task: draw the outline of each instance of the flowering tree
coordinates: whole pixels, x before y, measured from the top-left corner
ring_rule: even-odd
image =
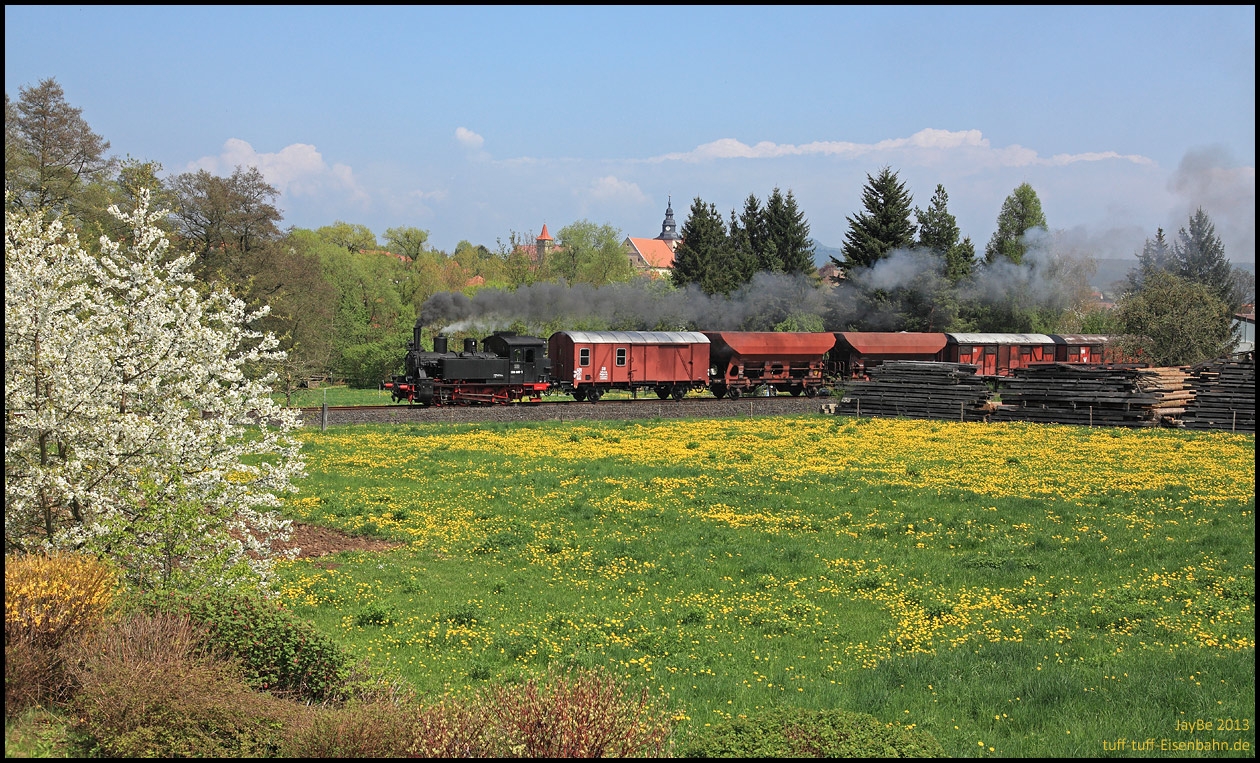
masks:
[[[273,510],[305,467],[293,432],[299,424],[294,412],[282,409],[268,397],[272,375],[253,379],[250,372],[282,357],[274,337],[248,328],[265,310],[248,314],[243,303],[222,291],[203,296],[194,288],[190,256],[174,256],[156,223],[167,213],[151,210],[148,192],[142,192],[133,211],[108,210],[132,232],[125,244],[101,238],[102,254],[94,258],[58,218],[48,223],[40,213],[5,212],[5,551],[73,548],[110,556],[123,566],[131,582],[143,588],[266,582],[274,541],[288,539],[290,525]]]

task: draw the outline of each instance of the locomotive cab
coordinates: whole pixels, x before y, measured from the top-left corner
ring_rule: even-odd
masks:
[[[405,373],[385,383],[395,401],[426,406],[456,404],[505,403],[527,399],[537,402],[549,387],[550,361],[545,355],[545,342],[539,337],[520,336],[512,332],[498,332],[484,339],[479,352],[476,339],[464,339],[462,352],[449,351],[449,337],[435,336],[433,351],[425,351],[421,342],[421,325],[418,320],[405,360]]]

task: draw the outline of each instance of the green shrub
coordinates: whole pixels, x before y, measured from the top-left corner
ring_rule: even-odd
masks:
[[[751,717],[740,717],[717,723],[694,733],[680,747],[679,756],[712,758],[727,757],[945,757],[944,749],[930,733],[887,725],[870,715],[841,710],[815,711],[793,708],[771,710]]]
[[[238,663],[208,654],[198,629],[183,615],[136,613],[86,644],[76,667],[79,688],[71,703],[77,732],[97,757],[271,757],[280,752],[284,727],[293,724],[292,716],[311,709],[252,691],[245,683]]]
[[[331,639],[275,602],[258,596],[235,593],[213,594],[189,594],[166,592],[150,596],[143,603],[147,611],[185,614],[200,628],[208,645],[215,651],[240,660],[246,683],[254,688],[304,701],[320,702],[345,698],[345,688],[351,665],[351,657]]]

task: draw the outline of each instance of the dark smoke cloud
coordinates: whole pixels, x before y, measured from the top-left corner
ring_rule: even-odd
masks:
[[[1210,217],[1225,246],[1227,258],[1236,263],[1255,263],[1255,167],[1239,167],[1224,147],[1212,146],[1187,152],[1167,185],[1182,201],[1181,208],[1173,211],[1178,215],[1169,229],[1170,238],[1181,228],[1187,226],[1190,216],[1201,207]]]
[[[533,329],[558,323],[625,330],[771,330],[790,315],[821,315],[832,309],[833,296],[830,289],[818,289],[804,277],[760,273],[747,285],[728,297],[707,295],[694,286],[675,290],[658,283],[613,284],[602,287],[541,283],[520,287],[513,291],[485,289],[470,297],[457,293],[436,294],[423,304],[418,321],[425,328],[435,327],[444,332],[467,330],[492,331],[520,321]]]

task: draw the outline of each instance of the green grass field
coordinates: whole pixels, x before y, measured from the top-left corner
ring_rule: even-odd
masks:
[[[285,510],[293,518],[403,541],[404,548],[384,554],[352,554],[280,565],[278,586],[289,604],[361,655],[396,668],[422,691],[434,696],[540,673],[548,664],[606,666],[632,683],[666,693],[686,728],[782,705],[868,712],[888,723],[929,730],[953,756],[1249,755],[1254,751],[1254,435],[802,416],[757,419],[441,426],[344,427],[306,433],[309,476]]]

